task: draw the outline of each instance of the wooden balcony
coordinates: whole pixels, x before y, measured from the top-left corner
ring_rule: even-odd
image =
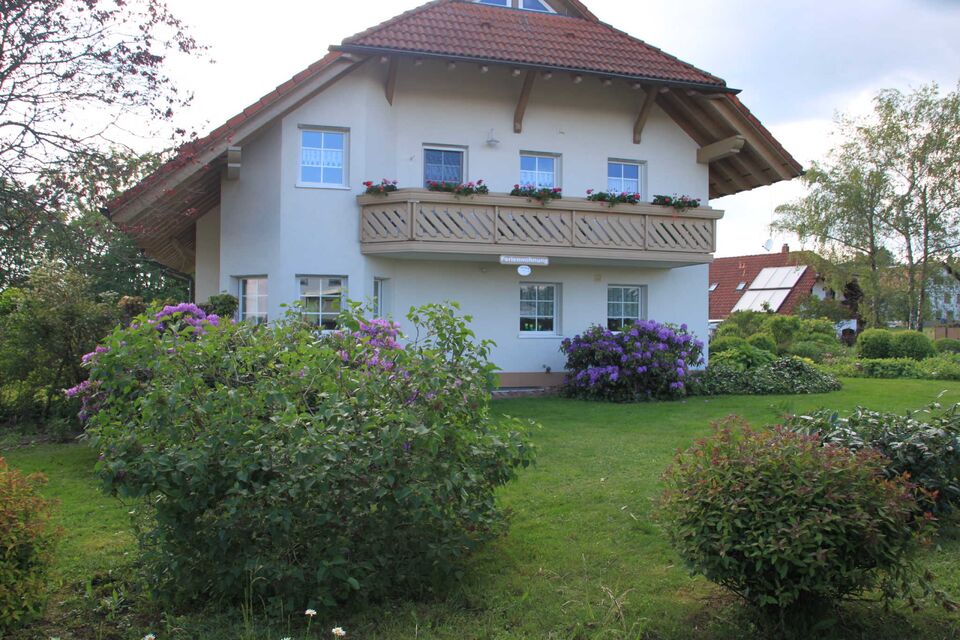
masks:
[[[402,258],[435,259],[481,259],[496,255],[520,255],[552,258],[559,263],[593,263],[610,261],[629,264],[644,263],[650,266],[680,266],[709,263],[716,248],[716,223],[724,212],[704,207],[677,213],[673,209],[647,204],[619,204],[614,207],[582,198],[565,198],[544,204],[504,194],[464,197],[418,189],[404,189],[382,196],[358,196],[361,217],[360,240],[363,254]]]

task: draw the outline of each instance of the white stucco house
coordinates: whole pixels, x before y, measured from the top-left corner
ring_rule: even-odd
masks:
[[[330,328],[343,299],[376,300],[382,314],[402,320],[410,306],[455,299],[473,319],[475,332],[498,343],[493,355],[507,387],[550,383],[564,366],[559,341],[597,323],[617,328],[639,318],[687,324],[702,337],[707,336],[709,269],[723,212],[709,206],[710,199],[797,177],[802,169],[722,80],[601,22],[577,0],[435,0],[343,41],[326,56],[205,137],[182,148],[174,159],[110,205],[110,215],[156,260],[194,276],[197,302],[224,291],[241,297],[241,319],[263,321],[281,315],[281,305],[301,301],[315,322]],[[490,194],[462,197],[425,190],[429,181],[478,182],[488,185]],[[509,194],[516,184],[561,188],[563,197],[545,204]],[[587,190],[639,193],[642,203],[612,206],[586,199]],[[658,195],[699,197],[702,207],[683,211],[646,203]],[[364,181],[396,180],[400,189],[385,196],[365,195]],[[530,275],[518,274],[518,265],[531,267]]]

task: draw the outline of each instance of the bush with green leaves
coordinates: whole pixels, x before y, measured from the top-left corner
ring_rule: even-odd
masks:
[[[710,352],[713,355],[719,354],[725,351],[739,347],[748,343],[745,339],[737,336],[720,336],[712,339],[709,344]]]
[[[960,404],[945,409],[938,403],[924,409],[903,414],[873,411],[860,407],[844,418],[838,412],[824,409],[805,415],[794,416],[787,421],[787,426],[802,433],[818,435],[824,442],[856,450],[874,448],[885,456],[885,476],[891,480],[905,473],[925,492],[918,507],[939,510],[960,506]]]
[[[753,431],[744,425],[729,422],[679,455],[664,476],[666,488],[660,500],[659,516],[673,546],[692,571],[744,598],[748,603],[783,620],[800,621],[827,604],[876,589],[886,598],[908,597],[931,588],[914,561],[919,545],[914,520],[917,504],[913,487],[902,477],[887,478],[884,458],[874,450],[853,451],[839,446],[824,446],[816,436],[807,436],[783,427]]]
[[[918,331],[899,331],[892,334],[892,349],[891,353],[892,357],[901,358],[909,358],[915,360],[921,360],[936,355],[936,350],[931,340],[925,335]]]
[[[714,354],[711,358],[711,364],[718,366],[723,366],[740,371],[744,371],[768,365],[774,362],[777,358],[776,353],[754,347],[743,341],[737,345]]]
[[[960,340],[948,338],[942,338],[935,341],[934,345],[938,353],[945,353],[960,354]]]
[[[842,385],[835,376],[801,360],[793,357],[786,357],[769,364],[752,369],[742,370],[713,362],[704,370],[696,372],[689,385],[691,395],[713,396],[718,395],[781,395],[826,393],[841,389]]]
[[[785,352],[793,342],[802,325],[801,319],[795,316],[777,315],[771,315],[764,323],[763,328],[765,332],[771,334],[778,346],[779,352]]]
[[[766,323],[774,315],[766,312],[748,311],[737,311],[729,315],[721,324],[718,328],[718,332],[722,335],[734,335],[745,339],[749,336],[763,331]]]
[[[919,377],[923,379],[940,380],[952,380],[956,381],[960,380],[960,354],[955,354],[945,353],[939,356],[925,359],[917,363],[917,369],[919,373]]]
[[[919,379],[921,376],[917,361],[907,358],[883,358],[881,359],[861,359],[858,364],[863,373],[864,377],[870,378],[893,379]]]
[[[220,293],[209,297],[208,301],[199,305],[207,314],[214,314],[221,318],[234,318],[239,308],[239,299],[228,293]]]
[[[876,359],[888,358],[893,357],[893,339],[892,332],[885,329],[868,329],[859,334],[856,345],[858,355],[863,358]]]
[[[40,475],[24,476],[16,470],[9,469],[5,461],[0,457],[0,632],[22,626],[38,616],[49,590],[46,574],[51,561],[55,532],[51,524],[51,504],[40,496],[40,487],[45,480]]]
[[[120,311],[111,299],[93,294],[90,279],[77,273],[54,266],[34,267],[25,288],[5,290],[0,297],[0,385],[7,388],[0,399],[13,400],[14,404],[0,408],[12,422],[41,422],[58,417],[73,417],[76,412],[75,404],[63,396],[62,389],[76,385],[87,376],[80,364],[81,356],[90,351],[119,321]]]
[[[494,367],[488,362],[489,342],[479,342],[450,305],[428,305],[408,315],[415,340],[407,341],[385,320],[364,321],[355,307],[340,318],[344,329],[324,337],[292,313],[268,326],[222,321],[187,303],[137,319],[129,328],[116,330],[87,360],[91,380],[78,390],[91,416],[88,431],[101,456],[96,470],[107,493],[140,502],[139,539],[145,576],[163,601],[176,605],[213,600],[258,602],[274,613],[334,607],[346,602],[441,591],[458,572],[465,555],[496,533],[503,519],[494,492],[533,460],[523,423],[493,415],[489,403]]]
[[[817,362],[822,362],[825,358],[839,350],[839,345],[826,345],[820,341],[799,341],[792,344],[788,350],[790,354],[797,357],[804,358]]]
[[[747,337],[747,344],[756,348],[776,354],[777,352],[777,345],[771,334],[765,333],[757,333]]]

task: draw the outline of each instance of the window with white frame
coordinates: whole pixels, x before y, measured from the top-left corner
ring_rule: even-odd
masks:
[[[337,328],[339,316],[344,306],[346,292],[347,278],[339,276],[299,276],[301,312],[306,321],[324,330],[333,330]]]
[[[609,285],[607,291],[607,328],[612,331],[620,331],[636,323],[641,319],[645,317],[644,302],[645,287],[634,285]]]
[[[336,129],[308,128],[303,127],[301,131],[301,146],[299,184],[302,186],[343,188],[348,186],[347,176],[348,134],[346,130]]]
[[[608,163],[608,191],[618,193],[642,194],[644,164],[637,162],[632,162],[616,160],[610,160]]]
[[[433,182],[462,184],[465,180],[465,150],[461,148],[429,147],[424,147],[424,187]]]
[[[551,13],[555,13],[555,10],[548,4],[542,0],[474,0],[478,3],[491,5],[495,6],[516,8],[531,11]]]
[[[387,280],[383,278],[374,278],[373,297],[374,311],[376,318],[384,318],[386,315],[386,298]]]
[[[539,188],[553,188],[559,186],[559,166],[560,160],[559,156],[547,154],[521,153],[520,160],[520,185],[525,186],[533,186]]]
[[[709,284],[709,292],[713,292],[718,288],[719,284],[720,283],[714,282]]]
[[[265,324],[268,320],[267,304],[268,300],[268,281],[266,277],[247,277],[239,279],[239,303],[238,316],[241,321],[247,321],[257,324]]]
[[[522,283],[520,287],[520,334],[537,335],[559,335],[559,301],[560,286],[556,284],[532,284]]]

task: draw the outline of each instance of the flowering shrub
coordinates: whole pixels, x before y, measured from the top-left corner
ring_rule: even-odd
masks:
[[[824,446],[818,437],[799,434],[783,427],[756,431],[729,422],[679,455],[664,476],[666,487],[661,499],[660,515],[675,549],[693,571],[728,589],[755,606],[789,620],[802,621],[805,616],[783,616],[790,613],[814,613],[829,602],[879,587],[884,597],[912,596],[918,581],[926,591],[930,586],[913,561],[919,544],[913,520],[916,506],[914,487],[901,477],[884,478],[885,460],[874,450],[851,451],[839,446]]]
[[[655,195],[652,201],[652,204],[661,206],[672,207],[678,211],[682,212],[688,209],[698,208],[701,202],[699,198],[691,198],[685,195],[677,196]]]
[[[641,399],[678,397],[686,394],[686,381],[691,369],[702,364],[703,344],[688,333],[686,324],[679,328],[651,321],[641,321],[617,334],[596,325],[580,335],[563,341],[561,348],[567,357],[567,375],[564,387],[566,394],[575,397],[623,402]]]
[[[532,200],[536,200],[543,204],[553,200],[562,198],[562,189],[558,187],[551,188],[545,187],[537,187],[534,185],[523,185],[515,184],[510,193],[511,196],[525,197]]]
[[[169,308],[112,334],[87,364],[100,398],[87,430],[100,455],[97,471],[107,493],[141,501],[139,531],[145,575],[162,599],[174,603],[251,598],[274,611],[330,608],[344,602],[444,589],[464,556],[494,534],[501,519],[493,493],[532,460],[520,422],[492,417],[488,402],[492,375],[488,343],[480,342],[449,306],[432,305],[410,312],[416,341],[404,341],[397,326],[382,320],[364,321],[355,308],[340,317],[342,330],[321,338],[294,313],[268,326],[213,321],[187,306]]]
[[[382,196],[398,190],[398,181],[384,178],[379,184],[372,181],[366,181],[362,183],[365,188],[365,194]]]
[[[444,192],[451,193],[458,196],[484,195],[489,193],[489,187],[485,185],[483,180],[465,183],[429,181],[426,184],[428,191]]]
[[[607,202],[612,207],[619,203],[628,204],[638,204],[641,200],[641,196],[639,193],[596,191],[590,188],[587,192],[586,199],[590,201]]]
[[[51,559],[54,540],[54,531],[50,524],[50,504],[40,496],[39,489],[44,480],[40,475],[24,476],[17,471],[9,469],[5,461],[0,457],[0,632],[22,625],[39,614],[48,588],[45,574]]]

